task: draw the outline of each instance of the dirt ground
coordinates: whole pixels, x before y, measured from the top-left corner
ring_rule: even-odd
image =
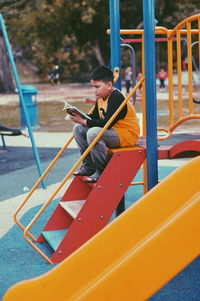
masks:
[[[35,83],[32,85],[38,89],[38,93],[36,97],[36,108],[38,115],[38,123],[39,127],[34,130],[36,131],[51,132],[71,132],[73,127],[73,123],[63,111],[63,101],[64,99],[72,103],[85,112],[89,112],[94,103],[94,97],[93,92],[89,83],[82,84],[74,83],[64,83],[56,85],[52,85],[48,83],[42,84]],[[12,94],[0,94],[0,121],[4,126],[17,128],[21,127],[20,117],[21,111],[19,104],[19,98],[17,92]],[[157,97],[158,97],[157,103],[158,103],[157,111],[158,117],[158,127],[164,128],[168,128],[168,93],[158,93]],[[199,120],[195,120],[193,119],[182,124],[179,128],[180,131],[190,130],[195,131],[199,131]],[[142,110],[142,102],[140,97],[140,101],[136,101],[135,108],[139,114]],[[195,112],[198,114],[200,106],[199,104],[195,104]],[[188,106],[186,97],[184,106]],[[33,104],[35,100],[33,95]],[[177,105],[175,101],[175,108]]]
[[[90,103],[95,99],[93,93],[89,83],[87,84],[63,84],[53,85],[46,83],[48,84],[37,84],[31,85],[38,89],[38,93],[36,97],[34,95],[32,98],[35,109],[38,113],[38,120],[39,128],[34,130],[37,131],[60,132],[70,131],[72,130],[73,124],[66,114],[62,110],[64,105],[62,101],[66,100],[70,103],[72,103],[78,107],[85,112],[89,112],[90,109],[94,103]],[[20,120],[21,109],[19,105],[19,98],[17,92],[12,94],[0,94],[0,121],[4,126],[17,128],[22,126]],[[28,110],[32,110],[31,106]]]
[[[89,98],[93,98],[94,96],[92,92],[92,90],[89,83],[84,84],[72,83],[53,85],[47,83],[41,84],[40,84],[35,83],[30,85],[33,86],[37,88],[38,89],[37,100],[38,102],[49,101],[60,101],[66,98],[70,101],[81,101],[84,99]],[[10,94],[0,94],[0,105],[6,104],[10,104],[10,105],[19,103],[18,102],[18,95],[17,93],[14,93]]]

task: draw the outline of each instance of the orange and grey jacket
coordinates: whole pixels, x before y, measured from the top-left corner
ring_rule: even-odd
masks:
[[[139,126],[135,110],[131,102],[128,102],[114,120],[109,127],[115,130],[119,136],[120,140],[121,147],[132,146],[137,142],[139,135],[140,129],[139,131]],[[106,100],[100,99],[102,98],[97,99],[93,112],[91,114],[87,114],[93,119],[87,121],[87,127],[104,127],[105,125],[124,100],[124,96],[119,90],[115,89]]]

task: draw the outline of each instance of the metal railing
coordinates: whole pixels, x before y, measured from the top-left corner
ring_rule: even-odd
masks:
[[[200,119],[200,114],[194,110],[194,106],[195,102],[193,97],[194,93],[193,84],[193,61],[192,46],[195,42],[196,47],[198,50],[198,56],[199,60],[198,64],[200,69],[200,14],[198,14],[185,19],[181,22],[173,29],[168,29],[164,27],[155,27],[155,35],[156,37],[160,35],[166,38],[168,74],[168,127],[164,128],[158,128],[158,131],[165,132],[166,134],[158,137],[158,140],[163,140],[169,138],[177,127],[188,120],[196,119]],[[186,85],[188,86],[187,97],[188,101],[187,106],[184,102],[183,95],[183,84],[182,51],[182,40],[187,40],[187,55],[188,59],[187,70],[187,81]],[[138,37],[139,35],[141,41],[142,63],[142,73],[144,77],[144,68],[145,64],[143,51],[144,47],[144,34],[143,30],[123,29],[119,31],[121,35],[129,35]],[[146,100],[145,91],[142,98],[143,102],[142,106],[143,120],[143,134],[145,137],[146,131],[146,123],[145,119],[146,113],[144,104]],[[177,87],[175,90],[174,75],[174,69],[177,68]],[[177,103],[176,100],[176,90],[178,92]],[[106,32],[110,33],[110,29]],[[199,83],[199,90],[200,88],[200,81]],[[196,103],[200,103],[197,100]]]
[[[166,35],[168,70],[168,88],[169,104],[168,108],[169,112],[169,124],[168,128],[159,128],[158,130],[164,131],[166,135],[157,138],[160,140],[166,139],[170,137],[175,129],[181,124],[187,120],[192,119],[200,119],[200,114],[194,113],[192,78],[192,53],[191,49],[192,41],[192,36],[197,37],[200,44],[200,14],[186,19],[177,25],[173,30],[169,30],[163,27],[155,27],[155,35]],[[70,144],[73,139],[73,135],[60,151],[33,187],[25,199],[17,210],[14,216],[15,223],[24,231],[24,236],[26,240],[47,262],[52,263],[50,259],[34,244],[38,240],[30,233],[30,229],[53,200],[58,193],[73,173],[90,151],[112,122],[117,115],[136,92],[140,85],[143,85],[142,94],[143,132],[144,137],[146,133],[145,123],[146,125],[145,118],[146,114],[145,109],[145,99],[146,97],[145,92],[144,69],[145,64],[144,57],[144,45],[143,30],[121,30],[120,33],[125,35],[128,34],[140,35],[142,43],[141,47],[142,51],[142,78],[135,86],[128,95],[124,101],[107,123],[92,143],[68,173],[49,199],[45,203],[31,221],[26,227],[21,224],[18,219],[18,214],[30,198],[35,190]],[[182,89],[183,84],[182,79],[181,45],[181,39],[183,36],[187,38],[188,66],[187,65],[188,77],[188,104],[186,109],[183,104]],[[175,62],[176,62],[177,68],[177,86],[178,92],[177,111],[176,113],[174,102],[175,102],[174,95],[173,68]],[[143,182],[137,183],[145,186],[146,180],[146,168],[144,162]],[[115,82],[119,75],[119,68],[115,68],[114,72]],[[192,29],[193,23],[195,21],[198,25],[198,29]],[[198,48],[200,59],[200,45]]]
[[[43,205],[27,226],[22,225],[18,219],[18,215],[21,210],[28,201],[41,182],[52,168],[70,144],[74,137],[72,136],[63,147],[56,156],[38,180],[30,191],[25,199],[14,214],[14,220],[17,225],[24,231],[24,238],[47,262],[51,264],[53,263],[39,247],[34,244],[37,242],[37,238],[32,234],[30,232],[31,227],[32,227],[45,210],[51,203],[67,181],[80,164],[88,154],[100,138],[116,117],[123,108],[132,97],[138,88],[144,80],[143,77],[131,91],[120,106],[112,116],[110,119],[102,129],[94,140],[82,155],[61,182],[57,188],[52,194],[51,196]],[[115,68],[114,73],[114,81],[118,80],[119,72],[119,68]]]

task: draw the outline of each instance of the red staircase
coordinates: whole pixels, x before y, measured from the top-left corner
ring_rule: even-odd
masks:
[[[37,240],[37,242],[42,242],[46,240],[52,248],[54,252],[51,258],[51,262],[60,262],[78,248],[106,225],[125,193],[128,187],[143,163],[145,159],[145,150],[136,146],[131,148],[123,148],[110,150],[113,154],[106,168],[96,184],[84,183],[81,177],[75,177],[73,180],[45,226]]]

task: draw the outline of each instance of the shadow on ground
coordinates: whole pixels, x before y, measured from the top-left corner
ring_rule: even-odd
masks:
[[[31,189],[39,177],[39,175],[33,151],[31,147],[8,147],[6,152],[0,152],[0,201],[5,200],[24,193]],[[56,183],[61,181],[67,173],[73,166],[79,156],[78,149],[67,149],[49,173],[45,179],[45,183],[48,185]],[[43,171],[47,168],[53,159],[57,154],[60,150],[60,148],[38,148],[38,151]]]

